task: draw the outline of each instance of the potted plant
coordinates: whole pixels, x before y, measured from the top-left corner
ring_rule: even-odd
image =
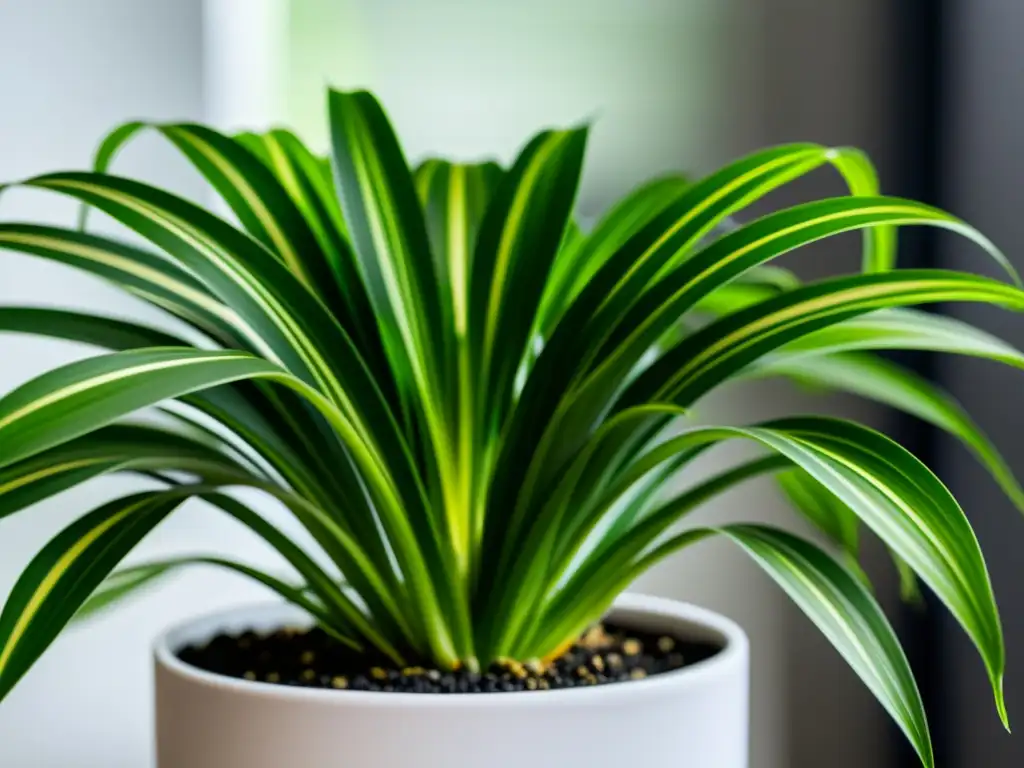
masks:
[[[0,247],[58,261],[106,278],[182,322],[182,335],[113,318],[31,307],[0,308],[0,329],[92,343],[109,351],[46,373],[0,398],[0,515],[6,516],[103,473],[141,472],[154,487],[91,510],[54,537],[24,570],[0,614],[0,697],[8,693],[65,626],[183,564],[206,562],[263,582],[284,601],[201,620],[166,634],[156,645],[159,768],[448,766],[601,766],[641,757],[649,764],[736,768],[746,765],[747,644],[734,623],[693,606],[619,594],[651,564],[712,536],[723,536],[749,554],[827,636],[899,724],[927,767],[933,763],[925,714],[904,654],[856,565],[857,529],[866,524],[890,549],[910,588],[918,575],[946,605],[979,649],[1003,720],[1004,651],[998,614],[981,552],[963,511],[939,480],[911,454],[878,432],[849,421],[808,415],[752,425],[696,426],[687,413],[707,392],[736,379],[783,375],[845,389],[907,410],[953,433],[973,449],[1020,507],[1024,494],[994,447],[949,397],[873,352],[890,348],[936,350],[1024,365],[1022,353],[973,326],[910,308],[931,302],[974,301],[1020,310],[1024,295],[1004,257],[983,235],[949,214],[912,201],[879,196],[873,167],[860,152],[799,143],[756,152],[700,180],[660,178],[629,194],[587,233],[572,218],[587,129],[546,131],[532,139],[509,168],[429,160],[411,172],[382,109],[367,92],[329,95],[332,151],[325,160],[284,130],[230,137],[198,125],[151,125],[182,151],[232,208],[234,224],[166,191],[106,172],[120,144],[147,125],[123,125],[102,144],[94,172],[52,173],[19,183],[69,196],[108,215],[149,241],[139,246],[76,229],[0,222]],[[123,557],[178,506],[199,497],[268,541],[294,571],[285,579],[214,554],[116,569]],[[745,479],[774,472],[797,509],[835,542],[835,555],[782,530],[752,524],[677,529],[689,511]],[[969,237],[1009,270],[1014,284],[959,272],[896,269],[894,227],[936,225]],[[788,250],[853,229],[866,233],[862,272],[805,285],[771,261]],[[823,165],[837,168],[851,192],[722,227],[765,194]],[[681,490],[666,481],[726,440],[750,442],[760,454]],[[312,543],[302,546],[230,492],[237,487],[260,490],[292,512]]]

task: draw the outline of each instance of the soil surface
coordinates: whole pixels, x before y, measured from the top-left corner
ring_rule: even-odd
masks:
[[[495,664],[481,673],[462,670],[452,672],[416,666],[397,668],[385,658],[373,657],[355,652],[316,628],[307,630],[283,629],[266,635],[249,632],[236,635],[221,634],[203,646],[188,646],[178,654],[182,661],[212,673],[254,681],[298,687],[420,693],[488,693],[561,689],[638,680],[676,670],[702,661],[718,653],[721,647],[708,643],[682,641],[673,637],[641,633],[606,623],[592,628],[565,654],[545,667],[535,663],[524,664],[511,660]]]

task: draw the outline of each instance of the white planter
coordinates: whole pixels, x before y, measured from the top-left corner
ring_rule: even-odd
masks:
[[[264,630],[295,624],[301,614],[282,604],[244,609],[197,621],[163,635],[156,644],[157,768],[573,768],[747,768],[749,651],[747,639],[737,624],[707,610],[668,600],[627,594],[618,601],[612,615],[615,621],[637,629],[722,642],[723,650],[710,659],[677,671],[639,681],[557,691],[484,694],[416,694],[303,689],[238,680],[204,672],[181,662],[174,653],[189,643],[202,642],[223,631]]]

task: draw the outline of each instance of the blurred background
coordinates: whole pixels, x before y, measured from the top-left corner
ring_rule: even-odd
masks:
[[[323,143],[323,86],[370,87],[384,100],[412,161],[429,154],[508,160],[531,132],[545,125],[592,121],[594,126],[579,208],[586,221],[645,177],[670,170],[702,173],[763,144],[799,140],[858,145],[874,156],[887,191],[944,206],[982,228],[1024,269],[1019,190],[1024,173],[1024,56],[1018,47],[1024,4],[1006,0],[386,0],[0,0],[0,180],[87,165],[98,138],[122,120],[208,120],[225,129],[285,123]],[[752,768],[896,768],[915,764],[884,714],[819,634],[757,570],[725,545],[710,543],[646,576],[638,588],[706,604],[742,622],[754,646]],[[158,631],[182,618],[262,596],[255,588],[218,573],[194,572],[61,639],[0,709],[0,765],[21,768],[140,768],[151,764],[149,642]],[[1024,580],[1019,579],[1022,522],[971,457],[920,424],[862,403],[762,384],[717,395],[701,415],[740,422],[778,413],[831,408],[883,428],[928,460],[962,500],[987,553],[1006,628],[1010,665],[1006,688],[1011,716],[1024,717]],[[918,670],[943,768],[1024,766],[1024,739],[1007,737],[998,724],[981,664],[954,624],[934,604],[921,611],[899,605],[895,578],[881,553],[868,551],[866,564]],[[1024,473],[1024,422],[1015,372],[972,360],[909,360],[955,393],[1003,449],[1011,465]],[[140,307],[99,282],[25,257],[6,254],[0,260],[0,303],[72,306],[137,317]],[[0,594],[5,592],[37,548],[70,518],[133,482],[122,478],[99,481],[5,521],[0,529]],[[142,557],[216,547],[261,560],[271,556],[211,510],[192,505],[164,524],[137,553]],[[119,157],[116,168],[206,200],[203,184],[168,147],[146,135]],[[85,351],[67,344],[0,336],[0,392]],[[703,512],[707,519],[797,523],[769,485],[750,485]],[[986,260],[950,238],[913,232],[902,237],[901,263],[987,270]],[[859,245],[853,238],[795,255],[789,264],[807,278],[855,268]],[[3,199],[2,218],[69,223],[75,211],[65,200],[15,191]],[[1024,342],[1024,319],[952,308],[1013,341]],[[773,204],[843,191],[838,180],[825,173],[784,191]]]

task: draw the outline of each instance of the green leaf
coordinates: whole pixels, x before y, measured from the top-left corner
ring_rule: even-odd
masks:
[[[76,520],[48,543],[32,561],[15,584],[0,615],[0,701],[4,698],[125,555],[185,499],[181,496],[170,496],[149,492],[126,497],[104,505]]]
[[[130,322],[85,313],[45,308],[6,306],[0,306],[0,332],[17,332],[59,338],[116,350],[121,350],[145,347],[161,347],[180,346],[185,344],[180,338],[156,329]]]
[[[650,471],[683,452],[734,437],[752,440],[791,460],[841,500],[928,584],[954,615],[979,650],[988,670],[1000,715],[1006,723],[1002,686],[1005,657],[1000,623],[986,567],[972,529],[956,501],[938,479],[910,453],[878,433],[850,422],[823,418],[807,417],[777,421],[755,428],[721,427],[693,427],[651,449],[617,478],[598,506],[573,510],[572,514],[586,519],[576,525],[575,548],[551,568],[552,578],[557,582],[603,514],[619,496]]]
[[[116,127],[102,139],[94,158],[94,169],[98,172],[106,172],[124,144],[128,142],[131,138],[146,128],[148,124],[142,121],[129,121]],[[78,226],[84,233],[87,226],[90,207],[84,203],[80,207]]]
[[[437,501],[449,510],[448,525],[457,541],[468,551],[479,537],[484,514],[476,503],[480,473],[477,462],[474,431],[477,394],[473,385],[475,378],[469,342],[469,324],[470,282],[474,265],[473,257],[479,232],[488,207],[503,174],[502,169],[494,163],[467,165],[429,159],[416,170],[415,183],[425,214],[428,234],[439,282],[439,302],[445,325],[453,328],[452,349],[446,350],[446,357],[454,362],[453,376],[445,382],[447,407],[443,416],[449,424],[457,425],[450,441],[443,442],[451,453],[437,457],[434,450],[427,452],[427,457],[455,468],[444,493]]]
[[[0,306],[0,331],[42,334],[115,351],[51,371],[0,399],[0,518],[106,472],[134,471],[170,490],[96,512],[28,572],[0,621],[0,697],[83,604],[137,538],[131,531],[194,495],[214,505],[276,549],[304,582],[297,586],[212,555],[203,561],[237,569],[298,603],[338,638],[405,663],[480,670],[503,654],[525,659],[558,655],[645,567],[693,543],[723,532],[756,557],[825,630],[900,723],[926,763],[932,762],[919,702],[891,632],[856,578],[858,526],[867,525],[892,552],[905,589],[927,582],[980,649],[1002,714],[1003,639],[984,563],[965,516],[939,481],[905,451],[857,425],[808,418],[743,427],[690,425],[689,407],[721,384],[771,373],[842,388],[904,409],[959,436],[1023,509],[1024,492],[995,448],[958,404],[926,381],[864,353],[878,349],[922,349],[972,355],[1024,368],[1024,354],[976,327],[903,309],[918,304],[965,300],[1024,310],[1021,288],[959,272],[896,270],[895,227],[933,225],[967,236],[1017,279],[1005,257],[983,235],[950,214],[910,201],[879,196],[876,170],[859,150],[796,143],[753,153],[702,179],[662,178],[638,187],[584,233],[572,214],[587,130],[546,130],[528,143],[510,168],[431,159],[412,172],[383,109],[368,92],[328,94],[331,157],[319,157],[287,130],[229,136],[199,125],[128,123],[103,140],[95,173],[56,173],[22,182],[97,208],[148,242],[144,248],[81,232],[23,224],[0,224],[0,248],[40,256],[106,279],[189,326],[179,335],[135,322],[55,309]],[[841,547],[852,574],[802,542],[752,526],[674,532],[680,520],[703,502],[750,477],[782,471],[781,483],[799,511]],[[120,146],[147,126],[169,139],[227,202],[231,220],[166,191],[106,173]],[[855,229],[864,233],[863,273],[806,286],[775,260],[791,250]],[[737,217],[775,190],[825,165],[838,171],[850,192],[738,223]],[[751,442],[762,454],[665,496],[666,485],[725,440]],[[302,545],[223,491],[233,484],[281,503],[304,530]],[[159,578],[160,562],[109,581],[90,605],[100,606]],[[140,408],[146,423],[125,423]]]
[[[209,482],[247,482],[260,479],[238,464],[218,448],[155,426],[139,424],[111,424],[0,469],[0,519],[96,477],[115,472],[135,472],[171,470],[201,475]]]
[[[925,766],[930,768],[934,763],[928,727],[922,701],[907,660],[891,627],[880,608],[858,578],[809,543],[779,530],[753,525],[733,525],[720,530],[742,548],[794,601],[836,648],[901,728]]]
[[[0,399],[0,435],[8,450],[0,460],[0,467],[24,459],[96,429],[140,408],[194,391],[241,379],[260,377],[270,378],[292,387],[307,397],[316,395],[275,365],[239,352],[201,352],[197,350],[159,349],[114,354],[74,363],[44,375]],[[321,544],[331,537],[315,526],[312,531]],[[68,482],[68,476],[46,477],[51,482]],[[76,465],[72,480],[82,476]],[[122,456],[120,462],[108,464],[108,470],[125,461]],[[344,422],[335,420],[335,426],[344,428]],[[188,466],[183,458],[179,465]],[[50,424],[46,431],[39,427]]]
[[[421,619],[432,624],[430,635],[440,647],[448,645],[445,612],[438,607],[433,585],[445,585],[449,571],[441,565],[447,559],[408,447],[393,414],[350,339],[318,300],[273,256],[258,243],[201,208],[169,194],[137,182],[101,175],[65,173],[30,180],[26,184],[55,190],[83,199],[132,227],[161,246],[195,272],[221,299],[236,308],[254,335],[248,338],[272,360],[280,360],[295,376],[323,392],[342,413],[334,425],[361,471],[403,569],[409,570],[410,580],[426,613]]]
[[[307,288],[318,295],[350,337],[359,340],[360,353],[373,369],[379,386],[391,396],[395,395],[376,324],[372,322],[368,298],[356,271],[351,250],[330,214],[312,206],[317,203],[324,207],[320,174],[308,152],[293,135],[274,131],[262,138],[269,164],[263,163],[242,143],[203,126],[188,124],[153,126],[180,149],[226,201],[247,231],[274,253]]]
[[[286,504],[337,564],[345,577],[357,585],[374,621],[368,620],[363,611],[316,562],[288,537],[245,505],[224,494],[204,492],[201,496],[255,532],[285,558],[306,581],[306,587],[316,595],[325,607],[321,614],[331,618],[328,624],[340,624],[345,635],[364,638],[401,665],[406,662],[395,646],[406,641],[414,647],[418,644],[411,634],[410,626],[402,617],[397,604],[374,565],[359,548],[359,544],[319,510],[292,495],[265,488]]]
[[[348,460],[340,451],[337,436],[325,429],[323,421],[299,395],[236,384],[233,390],[219,388],[181,398],[247,439],[250,445],[283,476],[328,507],[334,502],[350,511],[365,506],[363,489]],[[0,331],[35,333],[123,351],[161,345],[187,346],[185,341],[148,327],[115,319],[60,310],[9,307],[0,309]],[[387,559],[383,543],[368,535],[363,543],[380,562]],[[371,520],[372,515],[367,508],[357,519]]]
[[[414,177],[417,192],[424,211],[428,236],[438,279],[439,301],[446,325],[454,325],[456,337],[467,336],[470,277],[473,273],[473,254],[486,212],[504,173],[498,164],[491,162],[476,164],[457,164],[438,159],[430,159],[419,166]]]
[[[571,249],[561,249],[555,264],[540,313],[542,335],[547,338],[568,306],[604,264],[634,236],[659,217],[680,198],[690,185],[689,181],[681,176],[672,175],[652,180],[639,186],[604,215],[595,228]]]
[[[891,223],[925,223],[950,228],[994,251],[990,241],[967,225],[935,208],[890,198],[841,198],[802,205],[761,219],[716,240],[648,290],[642,301],[624,314],[618,330],[607,339],[595,370],[571,393],[547,425],[548,443],[534,453],[533,464],[539,480],[529,485],[543,488],[559,471],[564,461],[576,451],[594,422],[620,392],[622,383],[652,346],[702,297],[752,268],[794,248],[841,232]],[[950,274],[949,282],[963,281],[962,297],[1020,305],[1024,292],[997,282],[958,273],[905,272],[864,275],[806,286],[728,316],[687,337],[640,374],[617,400],[616,411],[648,402],[673,402],[687,407],[706,391],[785,340],[782,330],[795,336],[813,329],[884,306],[935,300],[927,294],[944,288],[943,299],[957,298],[953,285],[940,285],[939,278]],[[647,440],[662,423],[654,421],[637,439]],[[747,341],[746,335],[761,337],[760,346]],[[915,276],[922,284],[910,284]]]
[[[336,183],[362,275],[384,342],[385,349],[402,387],[415,387],[427,401],[436,392],[446,346],[437,287],[439,283],[422,213],[411,176],[394,133],[380,105],[369,93],[331,91],[328,102]]]
[[[276,129],[263,134],[243,134],[236,139],[261,158],[290,196],[312,230],[326,259],[347,312],[342,313],[350,322],[354,329],[345,328],[361,339],[365,357],[373,357],[373,370],[387,372],[386,378],[391,378],[390,371],[382,367],[385,360],[383,345],[355,254],[349,241],[348,226],[344,219],[329,167],[324,168],[323,159],[315,156],[296,136],[287,131]]]
[[[532,343],[533,323],[575,199],[587,136],[586,129],[541,133],[525,147],[498,187],[481,226],[474,258],[469,313],[470,335],[474,359],[479,366],[480,386],[485,394],[480,416],[496,426],[501,426],[520,365]]]
[[[618,583],[603,592],[590,584],[584,594],[591,598],[614,594],[628,585],[636,576],[667,556],[717,534],[724,535],[740,547],[780,586],[825,635],[868,687],[905,734],[926,767],[934,765],[927,720],[919,692],[907,659],[892,628],[881,609],[859,578],[812,544],[775,528],[756,525],[732,525],[719,528],[701,528],[688,530],[669,538],[634,561],[633,566],[618,575]],[[553,639],[562,636],[574,638],[607,609],[610,601],[606,597],[602,604],[592,605],[588,614],[571,611],[568,618],[556,602],[551,610],[552,621],[559,629],[542,645],[550,645]],[[724,474],[723,483],[697,487],[696,492],[718,492],[747,477],[741,472],[730,478]]]
[[[280,597],[304,610],[320,623],[323,628],[338,641],[358,651],[364,650],[358,642],[340,631],[325,612],[322,606],[308,596],[306,586],[294,585],[282,579],[246,564],[227,558],[197,555],[158,560],[124,568],[114,572],[104,581],[73,618],[75,623],[91,619],[158,581],[184,568],[195,566],[212,566],[241,575],[262,585]]]
[[[751,269],[804,244],[841,232],[911,223],[925,223],[957,230],[997,255],[997,251],[985,237],[957,219],[934,208],[893,198],[856,197],[819,201],[770,215],[721,237],[696,254],[689,253],[701,238],[728,216],[774,188],[828,161],[832,153],[811,144],[772,149],[745,159],[693,186],[680,200],[609,259],[563,317],[536,364],[505,443],[496,474],[494,493],[498,501],[525,487],[528,493],[547,487],[645,354],[700,300]],[[499,529],[507,513],[499,508],[494,514]],[[653,377],[647,370],[633,386]]]
[[[872,586],[870,577],[862,568],[859,561],[860,521],[856,514],[806,472],[798,468],[793,468],[777,477],[781,490],[795,510],[830,540],[841,552],[844,565],[868,587]],[[889,550],[890,556],[899,573],[901,586],[901,597],[907,602],[914,602],[919,596],[916,575],[900,556]]]
[[[600,613],[607,595],[615,594],[638,574],[635,562],[661,538],[691,512],[707,501],[749,479],[791,467],[791,462],[785,457],[772,455],[748,461],[704,480],[654,505],[655,501],[635,511],[630,506],[621,512],[612,507],[608,526],[592,547],[580,551],[576,565],[568,569],[566,579],[549,592],[546,607],[539,613],[572,625]],[[681,463],[670,462],[666,465],[674,472],[694,457],[692,453],[683,453]],[[664,484],[672,475],[658,475]],[[560,551],[560,559],[564,559],[564,547]]]
[[[799,445],[783,445],[772,436],[767,442],[794,460],[847,504],[870,528],[926,582],[950,610],[973,641],[986,664],[1001,719],[1007,723],[1003,692],[1005,657],[1001,627],[988,573],[976,538],[962,510],[945,486],[913,455],[883,435],[851,422],[824,418],[805,417],[774,422],[773,430],[783,430],[794,438]]]
[[[239,316],[211,294],[204,285],[186,271],[158,256],[141,249],[109,239],[59,228],[15,223],[0,223],[0,247],[38,256],[69,265],[110,281],[116,285],[186,321],[222,343],[229,343],[237,337],[249,334]]]
[[[0,467],[6,467],[94,430],[142,408],[194,391],[245,378],[264,377],[289,379],[278,366],[240,352],[207,352],[189,349],[162,348],[105,355],[70,364],[44,374],[0,398],[0,437],[6,449],[0,459]]]
[[[973,451],[1018,508],[1024,511],[1024,491],[996,447],[952,396],[937,386],[901,366],[877,357],[854,353],[835,353],[824,356],[806,357],[787,361],[767,362],[754,369],[755,375],[782,375],[815,385],[856,394],[890,406],[915,416],[953,435]]]
[[[376,99],[366,92],[344,93],[332,90],[328,98],[334,171],[345,217],[386,351],[402,391],[411,393],[402,404],[417,417],[414,422],[433,450],[442,456],[450,454],[448,426],[438,408],[444,373],[450,369],[444,351],[450,348],[451,327],[443,325],[437,288],[438,280],[423,217],[412,178],[395,135]],[[468,551],[451,524],[452,517],[423,498],[403,499],[404,504],[392,504],[396,524],[406,512],[403,508],[417,503],[424,517],[417,538],[420,546],[436,550],[428,555],[432,576],[423,571],[416,578],[409,574],[414,589],[425,590],[432,583],[442,586],[439,605],[428,593],[420,596],[429,609],[429,620],[440,625],[445,614],[454,622],[452,646],[443,653],[469,658],[473,655],[465,584],[460,582],[468,564]],[[440,487],[450,489],[454,483],[449,463],[441,462]],[[399,487],[423,489],[411,467],[407,477],[399,478]],[[434,634],[440,644],[448,646],[447,632]],[[403,545],[412,551],[418,547],[410,534]],[[451,568],[441,564],[455,560]],[[394,471],[401,467],[393,461]]]
[[[93,174],[69,173],[40,177],[24,183],[29,186],[50,189],[87,201],[139,232],[175,257],[245,321],[239,329],[252,349],[286,366],[292,373],[324,391],[355,421],[359,421],[351,401],[359,402],[358,417],[382,421],[375,435],[380,440],[391,437],[393,442],[386,447],[397,459],[406,451],[388,407],[354,345],[323,305],[264,247],[200,207],[155,188],[129,180]]]
[[[845,352],[888,350],[917,350],[949,353],[989,359],[1018,368],[1024,368],[1024,354],[1010,344],[995,336],[961,320],[918,310],[903,308],[878,310],[862,316],[854,317],[790,340],[765,359],[765,364],[783,363],[809,355],[814,356]]]
[[[722,318],[688,337],[664,355],[635,381],[619,400],[622,408],[636,402],[668,399],[687,405],[748,365],[792,341],[810,333],[875,310],[908,305],[952,301],[975,301],[1024,310],[1024,291],[993,280],[961,273],[938,270],[900,270],[889,272],[832,279],[803,287]]]
[[[829,539],[839,545],[848,557],[847,565],[857,562],[859,551],[859,526],[857,516],[811,476],[802,469],[792,469],[779,475],[778,479],[779,485],[788,499],[814,526],[827,535]]]

